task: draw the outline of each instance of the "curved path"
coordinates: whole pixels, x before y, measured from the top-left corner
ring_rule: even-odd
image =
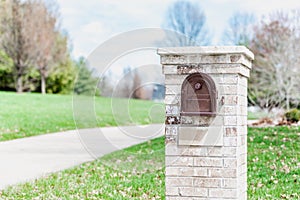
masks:
[[[102,155],[143,142],[156,137],[162,136],[164,131],[164,126],[161,124],[157,124],[153,125],[124,127],[98,128],[90,129],[84,129],[62,132],[43,135],[3,142],[0,142],[0,189],[4,189],[7,186],[35,179],[44,175],[72,167],[88,161],[91,161]]]

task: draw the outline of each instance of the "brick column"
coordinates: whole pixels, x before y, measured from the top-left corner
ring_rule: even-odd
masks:
[[[164,48],[158,49],[158,53],[161,57],[161,62],[165,76],[166,94],[165,98],[166,112],[166,126],[165,130],[166,138],[166,200],[181,199],[247,199],[247,81],[254,56],[247,48],[240,46],[222,46],[220,47],[192,47]],[[189,75],[196,73],[201,73],[207,75],[212,78],[216,86],[217,93],[216,100],[216,111],[215,115],[195,114],[188,116],[183,115],[181,104],[182,93],[181,89],[183,82]]]

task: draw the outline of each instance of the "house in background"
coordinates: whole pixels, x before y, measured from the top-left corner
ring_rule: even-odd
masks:
[[[160,84],[156,83],[157,84],[154,84],[152,96],[152,100],[159,101],[163,101],[165,97],[165,86],[164,84]]]

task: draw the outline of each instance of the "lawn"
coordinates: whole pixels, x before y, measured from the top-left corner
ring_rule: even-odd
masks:
[[[252,112],[248,111],[248,120],[256,120],[266,117],[268,117],[268,114],[262,111]]]
[[[121,151],[115,152],[99,159],[61,172],[55,173],[43,178],[30,182],[16,186],[10,187],[0,193],[0,199],[109,199],[164,199],[164,138],[159,138]],[[275,128],[249,128],[248,137],[248,199],[300,199],[299,191],[300,173],[300,127],[277,127]]]
[[[8,140],[36,135],[73,129],[80,128],[86,128],[98,126],[102,127],[109,126],[137,124],[163,123],[164,109],[162,108],[162,104],[149,101],[136,100],[132,99],[115,99],[99,97],[95,97],[94,104],[97,122],[95,123],[91,121],[76,121],[76,126],[73,117],[73,97],[70,95],[53,95],[49,94],[45,95],[28,93],[18,94],[10,92],[0,92],[0,141]],[[88,101],[90,97],[81,96],[79,99]],[[115,105],[116,108],[112,114],[112,105]],[[123,107],[122,111],[118,112],[118,106]],[[129,113],[129,116],[123,117],[124,113]],[[124,112],[124,106],[126,108],[128,112]],[[94,111],[89,114],[94,116]]]
[[[80,103],[73,105],[73,96],[69,95],[57,95],[49,94],[45,95],[30,93],[17,94],[12,92],[0,92],[0,141],[3,141],[54,132],[69,130],[79,128],[86,128],[112,126],[139,124],[160,123],[164,123],[164,111],[163,104],[150,101],[146,101],[131,99],[115,99],[99,97],[95,97],[93,102],[90,101],[91,97],[81,96],[76,98],[76,100],[80,100]],[[78,110],[78,105],[84,111],[81,120],[74,122],[73,113],[73,106],[77,106],[75,110]],[[92,107],[95,110],[85,111],[86,107],[84,102],[93,103]],[[255,113],[249,112],[249,119],[256,119],[262,116]]]
[[[248,145],[248,195],[250,199],[300,199],[300,127],[279,127],[275,128],[249,128]]]

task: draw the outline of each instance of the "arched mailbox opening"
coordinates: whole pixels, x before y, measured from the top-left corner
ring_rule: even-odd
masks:
[[[202,73],[193,73],[187,77],[184,81],[182,85],[181,92],[181,116],[193,116],[197,115],[216,116],[216,105],[217,93],[215,84],[213,80],[209,75]]]

